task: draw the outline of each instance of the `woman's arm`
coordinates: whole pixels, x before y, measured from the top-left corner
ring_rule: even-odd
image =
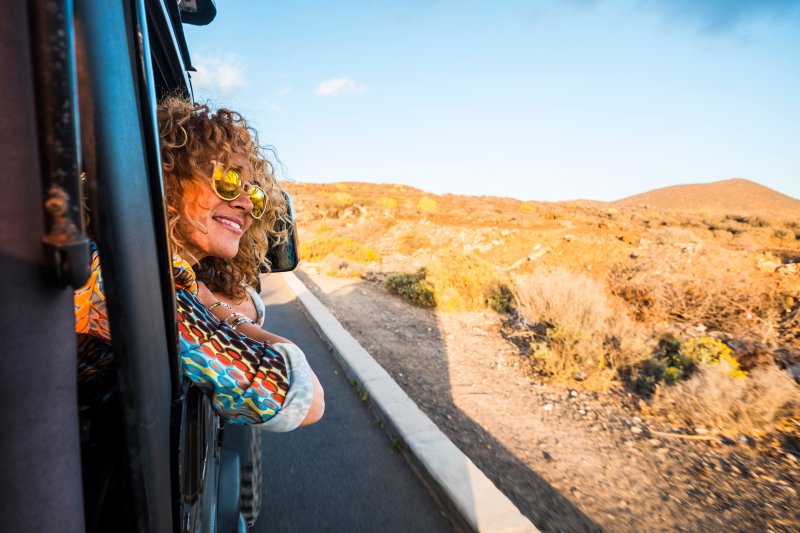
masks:
[[[209,310],[221,323],[234,312],[240,312],[255,321],[255,309],[251,302],[251,306],[231,304],[229,299],[220,297],[208,289],[202,282],[198,282],[198,298],[207,308],[211,308],[217,302],[222,301],[232,308],[219,305]],[[307,369],[312,381],[312,402],[307,414],[300,424],[301,427],[315,423],[321,419],[324,412],[324,391],[317,377],[309,365]],[[237,332],[241,333],[254,340],[265,342],[273,345],[280,344],[294,344],[290,340],[265,330],[254,324],[243,323],[236,328]],[[245,303],[250,299],[245,298]],[[252,317],[248,311],[252,313]]]
[[[198,297],[203,303],[219,321],[223,321],[235,312],[241,313],[255,321],[256,317],[255,307],[247,296],[244,301],[237,304],[225,296],[211,291],[207,287],[204,283],[198,281]],[[265,330],[254,324],[243,324],[235,329],[253,339],[266,342],[273,344],[278,343],[292,343],[292,341]],[[221,306],[212,307],[218,302],[222,302],[229,307]]]

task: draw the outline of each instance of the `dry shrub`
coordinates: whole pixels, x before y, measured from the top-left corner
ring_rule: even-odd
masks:
[[[396,251],[401,254],[410,256],[422,249],[431,247],[431,241],[428,235],[412,229],[400,235],[396,240]]]
[[[438,204],[436,200],[432,198],[428,197],[423,197],[418,201],[416,206],[418,211],[424,214],[432,214],[436,212]]]
[[[539,269],[534,274],[517,277],[514,284],[514,301],[519,314],[533,330],[539,332],[538,339],[532,344],[534,365],[559,379],[568,379],[584,372],[588,377],[609,379],[615,370],[632,365],[647,355],[644,335],[640,328],[628,318],[620,304],[609,297],[602,284],[588,277],[560,269]]]
[[[361,217],[355,222],[337,227],[335,232],[337,236],[346,237],[356,241],[368,244],[376,244],[391,228],[397,224],[397,220],[392,217],[380,215],[373,217]]]
[[[333,202],[338,205],[344,207],[350,206],[354,204],[354,199],[350,193],[344,192],[336,192],[330,195],[330,197]]]
[[[435,307],[436,301],[433,288],[426,279],[426,273],[425,269],[421,269],[414,273],[395,273],[388,275],[382,286],[390,292],[400,296],[411,303],[420,307],[427,308]]]
[[[325,275],[329,276],[345,278],[358,277],[365,276],[367,269],[364,264],[358,263],[332,255],[328,255],[319,262],[320,269]]]
[[[800,388],[783,372],[773,365],[756,369],[747,377],[736,377],[736,372],[727,362],[721,361],[718,365],[700,367],[692,378],[673,386],[662,386],[657,389],[653,402],[654,410],[673,420],[678,420],[690,427],[703,427],[727,436],[746,435],[757,435],[771,429],[783,418],[800,414]]]
[[[442,253],[426,268],[426,278],[433,288],[435,295],[437,307],[446,311],[472,310],[490,307],[496,310],[502,310],[502,304],[497,302],[502,299],[503,287],[506,281],[500,274],[495,266],[473,255],[454,250],[448,250]]]
[[[776,341],[782,308],[780,304],[785,298],[790,285],[773,276],[755,271],[752,261],[734,252],[707,244],[699,245],[691,240],[691,234],[686,231],[680,232],[680,240],[667,244],[666,239],[677,235],[674,229],[655,236],[663,245],[654,246],[646,253],[641,255],[631,264],[616,265],[609,272],[610,291],[625,300],[631,307],[637,321],[652,323],[678,323],[704,326],[737,337],[753,338],[771,345]]]
[[[329,255],[333,255],[349,261],[353,261],[361,263],[377,262],[379,258],[378,254],[371,248],[361,243],[346,237],[335,237],[331,238],[318,238],[300,243],[300,256],[305,260],[314,262],[322,260]]]
[[[398,200],[394,198],[390,197],[382,197],[377,200],[377,204],[387,209],[394,210],[398,208]]]

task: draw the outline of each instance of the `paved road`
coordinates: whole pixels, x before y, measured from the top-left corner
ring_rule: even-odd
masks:
[[[386,434],[380,429],[372,413],[360,399],[322,340],[318,337],[279,275],[270,276],[262,294],[267,305],[265,328],[295,341],[304,351],[325,389],[327,410],[322,421],[316,425],[285,434],[264,434],[264,492],[260,517],[253,529],[257,532],[416,532],[452,531],[451,525],[408,466],[401,454],[394,449]]]

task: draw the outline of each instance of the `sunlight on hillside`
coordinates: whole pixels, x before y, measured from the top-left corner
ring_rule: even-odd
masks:
[[[747,383],[766,372],[789,379],[800,370],[800,278],[797,271],[800,258],[800,228],[790,210],[800,213],[800,202],[743,179],[707,185],[674,187],[633,197],[653,203],[641,206],[629,198],[611,205],[596,202],[542,203],[490,197],[434,196],[412,188],[353,183],[329,185],[286,185],[296,198],[301,226],[303,261],[320,266],[328,275],[361,277],[382,282],[384,289],[420,306],[447,311],[491,309],[506,317],[527,347],[521,351],[524,372],[552,381],[578,384],[581,388],[628,391],[648,403],[653,396],[673,399],[653,410],[688,429],[710,425],[697,409],[684,408],[676,391],[710,380],[710,370],[717,362],[689,348],[698,339],[710,339],[729,350],[728,360],[742,371],[730,383]],[[747,426],[746,433],[755,435],[773,431],[800,412],[797,395],[786,393],[782,400]],[[712,430],[727,435],[743,431],[738,415],[715,417]],[[742,410],[738,397],[706,397],[704,401],[716,403],[715,410]],[[713,198],[727,197],[731,212],[717,211]],[[760,395],[747,395],[750,411],[759,410]],[[710,187],[715,191],[707,205],[702,203]]]

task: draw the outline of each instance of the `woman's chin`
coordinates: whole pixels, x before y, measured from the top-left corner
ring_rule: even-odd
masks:
[[[229,260],[233,259],[238,253],[238,248],[235,248],[237,249],[231,251],[227,251],[223,254],[218,255],[221,259]]]
[[[234,258],[238,253],[239,249],[238,242],[236,246],[229,245],[219,246],[215,247],[210,250],[208,255],[225,260],[229,260]]]

